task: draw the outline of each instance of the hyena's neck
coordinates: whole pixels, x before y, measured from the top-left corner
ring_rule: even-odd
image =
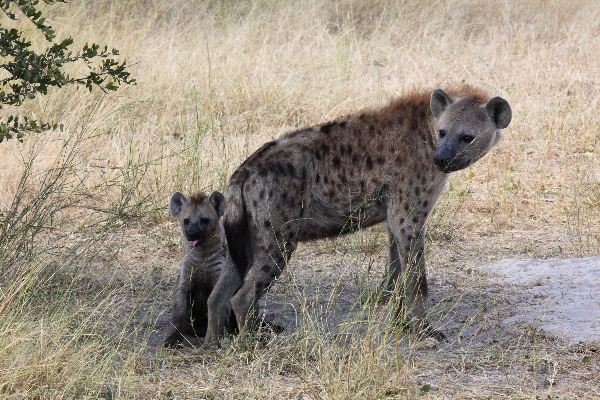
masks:
[[[195,248],[188,250],[186,254],[187,259],[194,262],[194,264],[198,264],[199,262],[206,263],[210,263],[219,261],[224,259],[226,250],[225,246],[223,242],[219,241],[218,243],[211,243],[211,245],[200,244]]]
[[[408,95],[397,98],[389,102],[387,106],[370,114],[369,117],[379,121],[380,124],[388,127],[388,132],[392,132],[396,134],[399,140],[405,143],[408,147],[425,149],[427,153],[434,152],[437,141],[434,130],[434,121],[430,109],[428,92],[415,92]]]
[[[429,93],[424,91],[411,93],[392,100],[383,107],[375,109],[369,109],[320,125],[320,131],[327,133],[329,142],[352,144],[357,143],[365,152],[377,158],[386,157],[400,157],[416,162],[420,160],[429,163],[433,163],[432,155],[435,151],[437,140],[434,130],[435,122],[429,106]]]
[[[348,116],[344,125],[344,118],[328,123],[336,128],[331,128],[331,134],[325,139],[331,148],[341,149],[342,154],[335,154],[342,159],[347,154],[349,149],[355,150],[360,148],[360,153],[354,151],[350,157],[351,161],[350,166],[356,166],[370,176],[381,174],[385,175],[397,171],[404,171],[408,172],[418,170],[430,170],[434,168],[433,158],[437,141],[434,130],[435,123],[429,108],[429,99],[427,93],[417,93],[395,99],[382,108],[367,110]],[[361,164],[361,153],[366,161]]]

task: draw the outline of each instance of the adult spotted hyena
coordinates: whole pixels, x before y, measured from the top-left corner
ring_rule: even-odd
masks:
[[[389,290],[398,290],[403,301],[398,315],[416,331],[438,335],[428,326],[425,316],[427,289],[424,258],[424,225],[448,178],[448,173],[465,168],[484,156],[499,140],[502,129],[510,125],[511,109],[507,101],[499,97],[491,98],[481,90],[470,87],[462,87],[446,92],[438,88],[431,93],[416,91],[393,101],[381,109],[365,111],[308,128],[288,133],[262,146],[233,173],[227,190],[224,224],[230,254],[224,272],[209,299],[209,324],[206,341],[215,341],[224,334],[230,301],[240,329],[255,317],[256,301],[280,273],[299,242],[339,235],[382,222],[386,223],[390,236],[389,265],[386,284]],[[226,282],[241,278],[244,282],[239,290]]]

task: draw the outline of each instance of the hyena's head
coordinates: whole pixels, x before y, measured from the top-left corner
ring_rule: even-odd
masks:
[[[216,230],[220,224],[220,218],[224,212],[224,196],[219,192],[215,191],[209,197],[202,193],[197,193],[188,198],[178,191],[173,194],[169,205],[170,213],[178,219],[183,239],[188,242],[190,250],[194,248],[208,237],[214,236]]]
[[[468,167],[486,154],[501,139],[501,129],[506,128],[510,123],[512,116],[511,108],[507,101],[500,97],[494,97],[486,101],[481,99],[481,96],[470,96],[453,98],[447,93],[441,89],[437,89],[431,93],[430,106],[433,115],[436,119],[437,146],[433,161],[440,170],[447,173],[459,170]]]

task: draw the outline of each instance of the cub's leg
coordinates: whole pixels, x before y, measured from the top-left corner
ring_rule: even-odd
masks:
[[[204,337],[206,333],[208,321],[208,310],[207,303],[209,295],[205,287],[198,285],[192,289],[190,297],[192,300],[191,307],[191,323],[195,336],[200,337]]]
[[[190,319],[191,311],[190,307],[191,299],[191,271],[186,264],[182,264],[181,270],[177,285],[173,295],[172,305],[171,326],[164,342],[164,347],[177,347],[182,346],[185,342],[185,335],[193,334],[192,325]]]

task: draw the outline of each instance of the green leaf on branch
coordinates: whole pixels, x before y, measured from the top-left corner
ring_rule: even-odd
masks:
[[[95,88],[105,91],[114,91],[125,85],[135,84],[135,80],[130,75],[129,66],[125,61],[121,62],[112,57],[119,55],[119,50],[94,43],[86,43],[80,50],[71,48],[74,42],[71,36],[55,42],[56,32],[47,22],[39,8],[40,0],[0,0],[0,10],[11,20],[17,20],[20,16],[28,19],[41,33],[50,44],[45,50],[37,51],[32,48],[32,43],[24,37],[23,32],[14,28],[0,27],[0,70],[4,70],[0,84],[0,110],[3,105],[20,106],[26,101],[40,95],[45,95],[53,88],[63,88],[69,85],[82,85],[91,91]],[[35,120],[24,117],[19,121],[19,117],[10,115],[5,121],[0,121],[0,142],[14,138],[21,140],[28,133],[35,133],[58,128],[58,124]],[[67,65],[82,63],[87,66],[88,72],[78,76],[73,76],[65,72]],[[65,3],[65,0],[42,0],[46,4]]]

